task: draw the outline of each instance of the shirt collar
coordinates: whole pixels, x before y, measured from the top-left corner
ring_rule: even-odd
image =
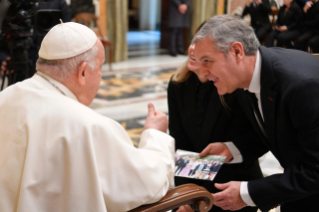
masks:
[[[252,78],[249,86],[248,91],[252,93],[260,93],[260,83],[261,67],[261,58],[259,50],[257,52],[257,56],[255,64],[255,66]]]
[[[39,73],[48,79],[60,89],[63,91],[66,96],[77,101],[78,101],[77,97],[64,85],[58,81],[45,74],[42,72]],[[32,78],[48,87],[50,90],[55,91],[59,93],[60,93],[57,89],[46,80],[42,77],[36,74],[34,74],[34,76]]]

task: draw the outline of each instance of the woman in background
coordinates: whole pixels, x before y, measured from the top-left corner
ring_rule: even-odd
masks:
[[[300,24],[301,14],[301,10],[300,8],[294,0],[284,0],[284,4],[280,9],[278,13],[278,17],[275,24],[275,28],[269,35],[267,40],[265,44],[265,46],[270,47],[272,47],[276,38],[277,42],[276,46],[279,47],[283,47],[284,44],[286,48],[294,48],[292,44],[291,45],[291,40],[299,35],[301,33],[298,31],[298,27]]]
[[[169,83],[168,90],[169,122],[169,128],[170,134],[174,137],[176,142],[175,147],[179,149],[201,153],[210,143],[219,142],[224,142],[238,140],[244,141],[250,139],[259,139],[252,129],[253,129],[237,101],[235,94],[231,94],[223,96],[219,96],[213,82],[209,81],[204,77],[199,75],[199,65],[194,59],[194,46],[189,46],[189,59],[177,72],[171,79]],[[246,181],[263,178],[258,161],[243,161],[245,162],[234,164],[224,164],[219,171],[213,181],[195,179],[179,177],[175,177],[175,186],[189,183],[193,183],[204,187],[212,193],[220,192],[214,187],[214,183],[225,183],[231,181]],[[238,211],[245,212],[256,212],[258,208],[252,207],[246,207]],[[189,206],[182,206],[177,211],[182,211],[191,210]],[[212,212],[225,211],[213,205]]]

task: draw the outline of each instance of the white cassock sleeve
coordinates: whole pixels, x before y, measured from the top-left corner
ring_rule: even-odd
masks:
[[[113,122],[112,125],[107,126],[109,132],[104,139],[96,139],[95,146],[96,157],[102,189],[107,210],[117,212],[126,211],[144,204],[156,202],[162,198],[173,183],[175,161],[174,154],[174,140],[171,136],[154,129],[150,129],[146,130],[142,133],[139,148],[134,147],[130,139],[124,129],[118,124]],[[112,130],[109,129],[111,126]]]

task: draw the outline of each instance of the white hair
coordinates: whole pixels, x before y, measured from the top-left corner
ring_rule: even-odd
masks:
[[[236,42],[240,42],[243,46],[245,54],[249,56],[255,55],[260,44],[255,34],[253,29],[243,20],[237,17],[230,15],[217,15],[219,16],[214,16],[209,19],[201,28],[195,35],[192,41],[192,45],[198,41],[208,37],[215,43],[215,48],[219,51],[224,53],[227,57],[232,43]]]
[[[95,63],[95,59],[97,55],[99,49],[97,43],[91,48],[91,49],[77,56],[65,59],[53,60],[47,60],[40,57],[37,61],[36,66],[36,70],[44,73],[56,79],[60,80],[64,80],[77,73],[77,71],[80,66],[83,62],[87,62],[87,63],[91,70],[94,70],[96,64]]]

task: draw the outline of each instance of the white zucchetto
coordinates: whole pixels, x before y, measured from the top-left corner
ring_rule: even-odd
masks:
[[[42,59],[50,60],[65,59],[73,57],[85,52],[92,48],[98,39],[95,33],[89,28],[81,24],[76,23],[72,22],[62,23],[55,26],[50,30],[44,38],[41,44],[41,47],[39,51],[39,57],[44,58]]]

